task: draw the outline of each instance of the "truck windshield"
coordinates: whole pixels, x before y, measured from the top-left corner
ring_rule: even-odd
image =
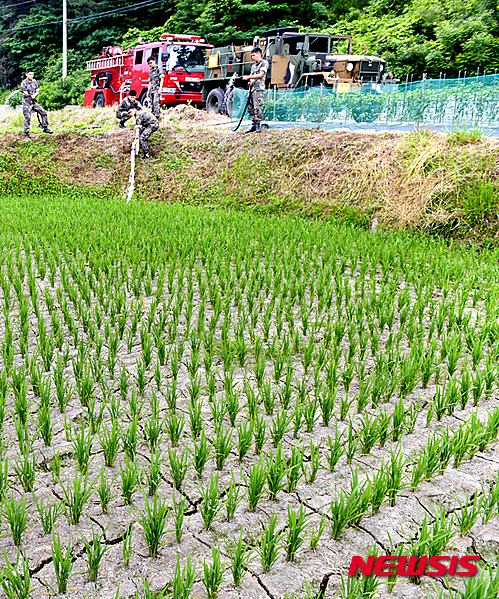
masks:
[[[195,72],[199,73],[204,71],[205,54],[202,49],[193,45],[182,45],[172,45],[168,47],[169,58],[167,62],[166,69],[170,71],[180,68],[184,69],[187,73]]]

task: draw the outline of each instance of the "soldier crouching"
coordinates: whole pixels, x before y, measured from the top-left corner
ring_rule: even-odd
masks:
[[[117,109],[116,118],[120,121],[119,126],[121,128],[125,128],[125,124],[131,117],[128,111],[131,107],[135,107],[138,110],[142,110],[142,106],[138,100],[136,96],[136,91],[131,89],[127,97],[123,98]]]
[[[142,160],[150,157],[148,145],[148,139],[152,133],[158,130],[159,126],[159,121],[153,114],[143,111],[138,112],[135,107],[129,108],[128,113],[131,117],[135,116],[136,121],[135,130],[135,138],[139,140],[140,147],[143,152]]]

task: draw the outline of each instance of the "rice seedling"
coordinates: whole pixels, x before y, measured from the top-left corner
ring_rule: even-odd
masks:
[[[245,481],[247,486],[248,508],[250,512],[254,511],[264,492],[265,486],[265,482],[267,477],[266,466],[263,460],[263,456],[260,456],[259,460],[250,467],[249,472],[249,479]]]
[[[404,459],[402,448],[397,451],[391,450],[390,453],[390,460],[387,472],[387,486],[389,502],[390,506],[393,507],[396,501],[396,497],[402,486]]]
[[[59,516],[64,513],[64,509],[60,502],[57,502],[50,507],[48,498],[45,504],[43,499],[38,499],[36,494],[33,494],[39,517],[39,520],[45,534],[51,534],[55,523]]]
[[[359,441],[361,453],[364,455],[368,455],[379,439],[378,419],[374,414],[373,416],[365,415],[363,420],[361,418],[362,427],[359,432]]]
[[[214,397],[210,404],[210,410],[212,414],[214,426],[216,430],[222,428],[223,422],[225,415],[226,411],[226,407],[222,398],[218,400]]]
[[[209,486],[199,486],[198,489],[203,499],[203,500],[199,508],[204,524],[206,530],[211,529],[212,523],[218,515],[222,507],[218,489],[219,477],[217,472],[215,476],[211,473]]]
[[[183,431],[185,423],[185,420],[183,414],[179,414],[176,412],[169,412],[165,419],[165,425],[167,434],[170,439],[171,443],[173,447],[177,447]]]
[[[195,441],[198,439],[203,429],[203,425],[202,408],[203,406],[202,401],[192,400],[188,405],[190,426],[192,439]]]
[[[243,530],[241,530],[237,544],[225,542],[225,549],[230,558],[229,568],[231,572],[234,586],[240,586],[250,567],[253,553],[252,549],[247,544],[243,542]]]
[[[482,484],[481,488],[482,492],[481,509],[482,524],[486,524],[491,519],[498,515],[499,511],[499,472],[495,479],[489,483],[489,487],[487,490]]]
[[[8,487],[8,458],[4,456],[4,461],[3,466],[0,466],[0,504],[3,499]],[[1,449],[0,454],[1,456]]]
[[[110,501],[114,497],[112,494],[112,481],[108,484],[108,476],[103,466],[99,477],[99,483],[96,487],[96,491],[98,495],[101,508],[103,514],[107,513]]]
[[[58,482],[60,477],[62,462],[59,449],[53,455],[51,462],[49,467],[52,474],[52,478],[54,483]]]
[[[174,492],[173,497],[173,514],[175,529],[175,534],[176,542],[180,543],[182,539],[183,529],[183,525],[185,510],[185,504],[186,500],[183,498],[177,502]]]
[[[276,400],[276,396],[272,389],[271,384],[269,380],[264,380],[266,381],[262,381],[260,388],[260,394],[261,402],[264,406],[266,415],[272,416],[275,408]]]
[[[276,531],[277,521],[277,514],[273,514],[268,524],[264,529],[264,533],[261,539],[260,544],[256,549],[257,552],[260,556],[262,567],[264,572],[269,572],[279,558],[280,550],[282,546],[281,542],[284,532],[285,531]]]
[[[321,461],[321,457],[320,453],[321,441],[316,445],[314,444],[312,439],[310,439],[310,457],[309,462],[310,468],[307,467],[305,460],[303,460],[302,465],[302,469],[305,479],[308,484],[313,483],[316,479],[319,470],[323,468]]]
[[[134,493],[140,483],[140,471],[137,462],[132,462],[126,457],[124,467],[120,463],[119,475],[120,473],[122,494],[124,501],[126,505],[131,505]]]
[[[341,488],[336,498],[332,500],[330,509],[331,519],[329,522],[329,526],[331,533],[333,539],[338,539],[348,525],[350,520],[350,508],[348,496],[344,490]]]
[[[404,431],[405,427],[405,418],[404,405],[401,398],[395,405],[394,411],[392,417],[392,430],[391,437],[393,442],[398,442],[402,435]]]
[[[309,400],[303,404],[303,418],[306,425],[306,429],[307,433],[311,433],[318,419],[318,409],[317,400],[314,398],[313,400],[309,398]]]
[[[123,535],[122,553],[123,559],[124,566],[128,566],[131,558],[133,554],[132,540],[133,526],[133,522],[127,529]]]
[[[288,430],[291,419],[287,414],[286,410],[277,410],[277,414],[273,417],[272,422],[272,426],[270,430],[270,435],[273,441],[274,447],[278,447],[287,431]]]
[[[69,541],[65,552],[63,549],[60,539],[59,534],[54,532],[53,535],[53,542],[51,550],[57,585],[57,589],[59,593],[65,594],[67,590],[68,581],[73,569],[73,563],[74,557],[71,552],[71,545]]]
[[[156,493],[157,489],[161,483],[162,477],[161,473],[162,463],[162,459],[161,454],[152,454],[151,459],[150,468],[148,472],[146,472],[146,479],[148,490],[149,496],[153,496]]]
[[[28,454],[29,447],[25,446],[26,452],[22,453],[19,460],[16,456],[13,468],[15,473],[25,492],[31,492],[35,481],[36,471],[36,459],[34,453]]]
[[[87,573],[90,581],[97,581],[98,573],[104,554],[112,547],[105,543],[103,532],[97,533],[92,529],[92,538],[90,542],[81,534],[82,540],[84,545],[87,558]]]
[[[158,493],[150,500],[145,492],[143,491],[145,505],[143,511],[139,511],[139,515],[136,520],[141,525],[142,529],[141,533],[147,546],[150,557],[156,557],[158,553],[159,547],[163,544],[162,540],[165,533],[166,521],[169,512],[166,500],[162,501],[160,494]]]
[[[299,398],[296,399],[295,407],[294,411],[292,415],[293,429],[293,438],[297,438],[299,433],[301,429],[303,418],[303,404]]]
[[[238,440],[238,452],[239,462],[241,462],[247,454],[250,449],[253,438],[253,422],[244,420],[237,426]]]
[[[159,445],[163,436],[163,431],[165,420],[160,421],[159,417],[157,413],[153,413],[150,418],[144,419],[143,430],[143,437],[151,452],[155,452]]]
[[[136,456],[137,447],[138,439],[138,417],[135,415],[133,415],[129,426],[121,430],[121,441],[125,455],[130,461],[134,461]]]
[[[455,513],[455,518],[459,531],[462,536],[466,536],[475,524],[482,510],[482,500],[479,500],[479,496],[477,492],[475,492],[471,501],[469,496],[466,496],[463,502],[456,496],[456,498],[459,504],[459,509]]]
[[[120,431],[118,421],[114,419],[110,429],[105,422],[102,423],[102,427],[98,434],[101,447],[103,451],[105,465],[108,467],[113,467],[118,454],[120,450]]]
[[[304,448],[302,447],[293,446],[291,449],[291,455],[288,460],[286,472],[287,477],[286,490],[289,493],[295,490],[302,476],[303,470],[303,466]]]
[[[2,512],[12,536],[14,545],[20,545],[23,533],[28,529],[28,515],[29,509],[26,505],[26,496],[23,496],[19,503],[12,494],[10,497],[4,497],[2,508]]]
[[[173,599],[188,599],[189,597],[196,578],[195,568],[192,564],[191,555],[189,554],[186,564],[182,570],[180,564],[180,557],[178,554],[174,574],[170,584]]]
[[[372,482],[371,504],[372,510],[374,514],[378,513],[389,491],[390,477],[394,475],[389,474],[383,461],[380,468],[374,475]]]
[[[352,471],[352,478],[351,489],[348,498],[347,506],[348,518],[348,523],[353,526],[358,525],[366,513],[371,503],[372,491],[372,483],[368,478],[362,483],[359,482],[357,469],[356,471]]]
[[[226,565],[221,560],[220,548],[212,546],[212,563],[210,564],[205,560],[203,560],[203,576],[201,580],[206,592],[207,599],[216,599],[220,591],[222,584],[224,581],[224,574],[226,569]]]
[[[305,541],[304,532],[311,516],[306,513],[305,509],[302,504],[298,511],[292,510],[288,504],[288,512],[287,533],[284,541],[286,553],[286,559],[289,561],[294,561],[296,554]]]
[[[241,504],[243,500],[243,496],[241,494],[242,489],[241,485],[236,484],[233,473],[232,472],[231,481],[226,490],[226,502],[225,500],[226,517],[227,521],[231,521],[235,514],[237,507]]]
[[[21,424],[25,425],[28,419],[30,412],[30,403],[27,398],[27,388],[25,384],[22,384],[19,390],[19,393],[14,393],[14,408],[18,418]]]
[[[28,561],[23,554],[19,551],[15,562],[10,562],[4,547],[4,554],[5,566],[0,569],[0,586],[7,597],[14,599],[29,599],[32,586],[31,576]]]
[[[207,462],[209,460],[211,453],[211,447],[207,441],[204,430],[203,430],[199,439],[199,443],[194,442],[194,446],[193,465],[196,472],[197,477],[200,478],[201,477]]]
[[[347,459],[347,464],[350,465],[357,450],[359,444],[359,440],[353,428],[353,423],[351,418],[349,422],[347,437],[346,441],[346,451],[345,451]]]
[[[95,481],[89,484],[88,481],[88,474],[78,473],[78,469],[76,469],[72,483],[66,478],[67,485],[65,486],[60,482],[64,497],[63,499],[66,516],[69,524],[78,524],[83,513],[85,506],[89,500],[93,493]]]
[[[317,532],[313,527],[310,533],[310,549],[314,550],[316,549],[324,531],[327,523],[327,517],[322,513],[319,524],[317,528]]]
[[[223,429],[217,429],[216,434],[214,447],[215,453],[215,458],[216,466],[217,470],[222,470],[231,450],[234,445],[234,441],[232,439],[232,431],[228,429],[224,431]]]
[[[272,451],[267,457],[266,462],[266,480],[269,500],[274,501],[279,491],[285,488],[286,463],[282,455],[282,447],[280,444],[277,448],[274,456]]]

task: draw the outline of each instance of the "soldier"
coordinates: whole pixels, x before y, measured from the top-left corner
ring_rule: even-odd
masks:
[[[262,50],[258,47],[254,47],[251,52],[251,57],[254,63],[251,67],[250,75],[244,76],[243,79],[249,81],[249,88],[248,111],[252,119],[252,127],[246,131],[246,133],[255,132],[261,133],[262,110],[265,86],[265,77],[269,67],[268,61],[262,59]]]
[[[24,133],[27,139],[31,140],[30,134],[31,118],[32,111],[34,111],[40,115],[39,120],[40,121],[39,126],[45,133],[53,133],[48,127],[48,120],[47,113],[35,100],[40,90],[37,82],[34,78],[34,71],[30,67],[26,72],[26,78],[21,85],[21,90],[23,95],[22,102],[22,107],[24,118]]]
[[[135,139],[138,139],[144,154],[140,159],[143,160],[150,157],[148,145],[147,141],[151,134],[159,129],[159,121],[154,115],[146,111],[137,112],[137,108],[133,107],[129,107],[128,113],[131,117],[135,116],[136,120],[135,131]]]
[[[160,118],[160,103],[161,91],[163,87],[164,73],[161,67],[156,64],[156,60],[151,56],[147,61],[150,68],[149,71],[149,82],[147,96],[151,98],[152,111],[153,115],[158,119]]]
[[[138,110],[142,110],[142,106],[136,97],[137,93],[135,90],[130,90],[128,96],[124,98],[117,108],[116,118],[120,120],[119,127],[121,128],[125,128],[125,124],[131,117],[128,112],[129,108],[133,106]]]

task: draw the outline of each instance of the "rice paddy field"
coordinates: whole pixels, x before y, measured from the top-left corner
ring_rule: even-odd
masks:
[[[240,598],[374,599],[378,597],[478,599],[499,595],[499,458],[498,445],[499,269],[497,252],[406,233],[374,232],[331,222],[153,203],[129,203],[82,194],[61,196],[14,196],[0,198],[0,406],[1,590],[8,599],[61,595],[77,599]],[[353,555],[479,555],[479,575],[466,579],[461,576],[347,576]]]

